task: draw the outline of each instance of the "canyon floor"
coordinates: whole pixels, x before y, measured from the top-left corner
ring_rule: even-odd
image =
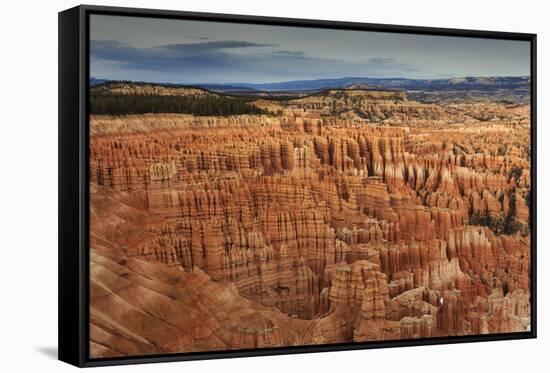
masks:
[[[90,185],[90,353],[92,358],[441,337],[527,331],[530,327],[531,302],[530,165],[530,104],[482,101],[423,103],[409,99],[406,93],[357,89],[335,89],[291,99],[260,98],[250,101],[262,114],[204,115],[157,113],[91,116],[89,165]],[[170,97],[216,95],[201,89],[119,85],[108,86],[109,94],[138,95],[153,92]]]

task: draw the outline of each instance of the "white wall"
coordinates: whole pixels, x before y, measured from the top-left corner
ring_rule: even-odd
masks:
[[[78,4],[73,1],[12,1],[3,2],[1,11],[0,104],[0,217],[0,370],[6,372],[29,371],[68,371],[71,367],[54,359],[57,343],[57,12]],[[319,19],[538,33],[539,49],[538,67],[539,99],[538,135],[539,191],[538,215],[539,223],[538,250],[539,338],[535,340],[467,344],[267,357],[134,366],[114,368],[123,371],[169,371],[202,372],[291,372],[303,370],[311,372],[382,371],[464,372],[468,370],[500,372],[526,371],[548,360],[549,342],[548,302],[549,260],[547,249],[550,242],[549,197],[545,194],[550,184],[550,131],[548,122],[548,56],[550,31],[543,1],[483,1],[479,0],[433,1],[391,0],[365,1],[338,0],[329,2],[288,0],[264,1],[258,0],[144,1],[95,1],[96,4]]]

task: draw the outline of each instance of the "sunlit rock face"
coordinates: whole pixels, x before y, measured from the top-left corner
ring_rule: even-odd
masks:
[[[274,114],[209,117],[180,114],[154,114],[92,117],[90,130],[91,306],[90,314],[91,356],[102,357],[436,337],[525,331],[530,329],[530,132],[529,107],[495,103],[423,104],[409,100],[405,93],[333,90],[319,95],[284,101],[259,100],[255,103]],[[175,93],[161,90],[158,95]]]

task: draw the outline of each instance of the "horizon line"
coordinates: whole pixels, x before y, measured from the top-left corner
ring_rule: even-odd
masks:
[[[346,76],[334,78],[335,77],[323,78],[301,79],[261,82],[256,83],[246,82],[230,82],[226,83],[206,82],[188,83],[190,82],[174,82],[142,80],[120,79],[113,79],[90,76],[89,79],[112,81],[125,81],[139,83],[173,84],[182,85],[218,85],[222,86],[224,85],[228,86],[235,85],[260,85],[277,84],[297,82],[309,82],[327,80],[358,79],[397,80],[425,81],[442,80],[477,78],[530,78],[530,75],[481,75],[477,76],[472,75],[468,76],[455,76],[444,78],[409,78],[396,76],[382,77],[360,76]]]

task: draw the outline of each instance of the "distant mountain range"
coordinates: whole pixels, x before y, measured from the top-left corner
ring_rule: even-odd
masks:
[[[343,88],[354,85],[360,85],[366,88],[379,89],[420,90],[480,90],[503,89],[530,88],[530,77],[471,77],[444,79],[417,79],[395,78],[376,78],[354,77],[344,77],[346,78],[289,81],[285,82],[253,84],[240,83],[237,85],[259,90],[271,91],[300,90],[318,90],[330,88]]]
[[[481,90],[479,91],[510,89],[530,90],[530,77],[469,77],[445,79],[422,79],[388,78],[344,77],[345,78],[305,80],[299,80],[269,83],[241,83],[219,84],[206,83],[202,84],[190,84],[196,86],[213,91],[222,92],[249,91],[316,91],[325,89],[344,88],[352,86],[373,89],[384,89],[413,91],[417,90],[421,91],[470,90]],[[109,81],[92,77],[89,82],[92,86]]]
[[[224,84],[194,84],[197,86],[207,90],[223,93],[224,92],[240,92],[249,91],[253,92],[258,91],[258,89],[250,87],[246,85]]]
[[[93,86],[105,83],[110,81],[111,80],[104,79],[100,79],[93,77],[91,77],[89,82],[90,86]]]

